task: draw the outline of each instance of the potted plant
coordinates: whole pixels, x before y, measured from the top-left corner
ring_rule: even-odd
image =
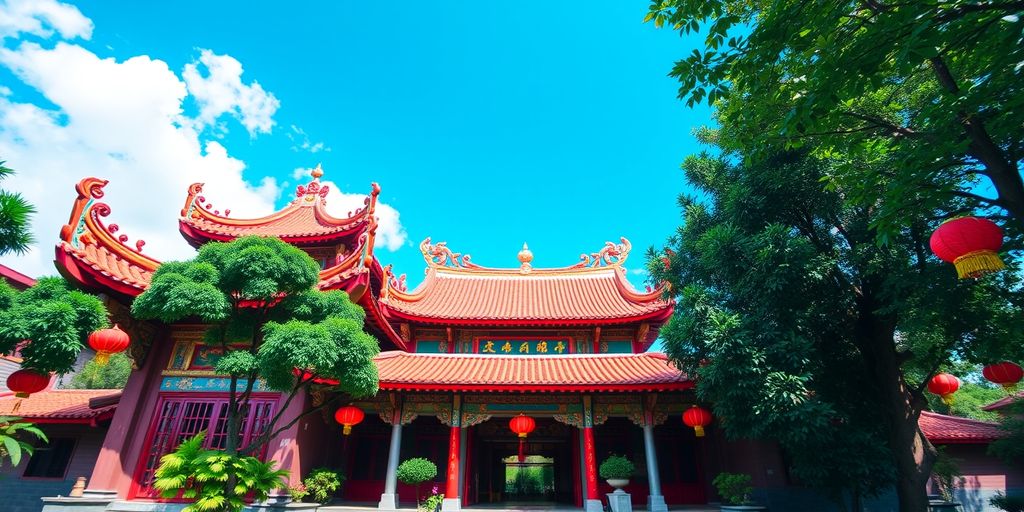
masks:
[[[325,504],[329,502],[334,494],[341,486],[344,480],[344,476],[338,472],[327,468],[317,468],[312,470],[302,482],[303,489],[307,495],[311,495],[314,501],[317,503]],[[296,494],[293,492],[293,499]]]
[[[420,502],[419,485],[424,482],[429,481],[435,478],[437,474],[437,466],[432,462],[424,458],[413,458],[403,461],[398,467],[396,473],[398,480],[408,485],[414,485],[416,490],[417,507],[420,507]]]
[[[602,478],[606,479],[609,485],[616,489],[617,493],[623,492],[622,490],[629,482],[629,478],[635,473],[635,466],[628,458],[618,455],[611,455],[600,464],[599,473]]]
[[[287,487],[287,493],[291,498],[292,502],[299,503],[303,501],[303,499],[309,495],[309,492],[301,482],[295,485]]]
[[[767,511],[766,507],[755,505],[751,499],[753,488],[750,484],[751,482],[751,476],[746,474],[719,473],[712,482],[716,489],[723,503],[720,510],[725,511]]]
[[[424,498],[423,503],[417,508],[421,512],[436,512],[440,510],[444,499],[444,493],[439,492],[439,488],[436,484],[432,489],[430,494]]]

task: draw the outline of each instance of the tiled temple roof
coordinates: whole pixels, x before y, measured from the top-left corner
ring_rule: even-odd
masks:
[[[1020,391],[1000,399],[983,407],[982,410],[989,411],[996,411],[1004,408],[1016,401],[1020,401],[1024,402],[1024,391]]]
[[[661,353],[583,355],[515,356],[464,354],[431,354],[391,351],[379,354],[375,359],[377,365],[381,390],[464,390],[517,392],[594,391],[644,391],[689,389],[694,384]]]
[[[1001,437],[1001,432],[997,424],[973,419],[944,415],[923,410],[919,419],[919,424],[924,434],[934,444],[982,444],[990,442]]]
[[[297,187],[296,198],[282,210],[264,217],[249,219],[229,218],[230,210],[215,210],[202,194],[204,184],[196,183],[191,186],[179,220],[181,232],[190,243],[197,246],[209,241],[226,241],[249,235],[277,237],[287,242],[299,245],[325,245],[346,242],[348,238],[368,230],[370,224],[375,224],[374,213],[380,187],[374,183],[363,207],[349,213],[347,218],[335,218],[326,211],[326,198],[329,188],[318,181],[323,172],[319,166],[312,171],[312,182]]]
[[[129,244],[127,235],[120,234],[118,225],[103,222],[112,209],[101,200],[108,181],[95,178],[85,178],[76,185],[78,196],[73,205],[69,221],[62,229],[56,249],[56,265],[64,276],[97,292],[113,292],[129,298],[137,296],[148,287],[152,275],[161,262],[143,253],[144,240]],[[376,197],[380,189],[375,183],[366,201],[367,207],[353,214],[353,219],[342,220],[327,217],[321,212],[324,187],[319,186],[316,174],[312,183],[299,189],[302,193],[296,202],[307,203],[306,198],[312,198],[309,206],[291,206],[283,210],[285,219],[316,218],[335,224],[338,229],[319,241],[323,242],[348,228],[345,252],[340,254],[335,264],[320,271],[319,288],[344,290],[358,303],[368,310],[368,320],[398,346],[404,347],[405,343],[385,320],[376,302],[374,290],[369,289],[383,279],[383,269],[372,254],[378,220],[373,215]],[[194,184],[183,212],[204,212],[198,217],[207,221],[218,214],[206,210]],[[223,239],[228,240],[243,233],[239,231]],[[268,235],[274,234],[267,231],[259,234]],[[293,239],[282,237],[295,244]]]
[[[426,279],[415,291],[405,292],[401,281],[389,276],[381,301],[384,310],[393,318],[428,323],[494,325],[597,325],[648,321],[659,324],[671,314],[674,303],[664,297],[664,287],[640,293],[627,281],[623,264],[631,247],[625,238],[619,245],[608,242],[601,252],[581,256],[581,263],[565,268],[539,269],[531,267],[532,255],[526,247],[520,253],[521,267],[511,269],[497,269],[481,267],[470,262],[469,257],[451,252],[443,243],[431,244],[429,237],[420,245],[428,266]]]
[[[29,398],[22,399],[11,396],[0,398],[0,416],[16,416],[35,423],[94,423],[111,417],[116,409],[122,393],[121,389],[97,389],[89,390],[67,389],[51,389],[32,394]]]

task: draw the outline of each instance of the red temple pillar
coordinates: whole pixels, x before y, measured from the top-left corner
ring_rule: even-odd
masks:
[[[461,510],[461,501],[459,497],[460,461],[461,413],[461,397],[456,394],[453,398],[451,414],[451,424],[449,440],[449,448],[445,496],[441,506],[444,512]]]
[[[594,436],[592,427],[584,427],[583,430],[584,439],[585,467],[587,483],[587,500],[600,500],[598,489],[598,480]]]
[[[452,426],[450,429],[449,448],[447,478],[445,497],[449,499],[454,499],[458,498],[458,492],[460,452],[459,448],[460,444],[461,430],[460,426]]]
[[[582,425],[584,469],[586,481],[586,488],[585,511],[590,512],[601,512],[603,508],[599,495],[596,455],[596,450],[593,429],[593,413],[592,398],[587,394],[583,399],[583,420]]]

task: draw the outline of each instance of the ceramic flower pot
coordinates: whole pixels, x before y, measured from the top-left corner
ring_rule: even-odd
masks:
[[[606,480],[609,485],[617,490],[621,490],[622,489],[629,484],[629,479],[621,478],[615,478],[611,479]]]

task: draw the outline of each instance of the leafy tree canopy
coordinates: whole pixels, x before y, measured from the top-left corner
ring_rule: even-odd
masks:
[[[226,351],[215,367],[218,373],[235,377],[263,378],[272,389],[289,392],[298,384],[294,369],[307,370],[306,382],[316,376],[340,381],[340,390],[355,396],[371,395],[377,391],[377,374],[371,359],[380,351],[377,340],[363,331],[364,312],[342,291],[319,291],[314,288],[319,278],[319,266],[303,251],[277,239],[254,237],[245,237],[229,243],[210,243],[203,246],[192,261],[165,263],[154,273],[150,287],[134,301],[132,311],[136,316],[172,322],[194,317],[211,324],[206,334],[207,343],[223,345]],[[250,343],[245,349],[237,349],[236,342]]]
[[[35,211],[34,207],[25,200],[20,194],[0,189],[0,255],[11,252],[22,253],[26,252],[33,241],[30,229],[29,221],[31,216]],[[4,166],[5,162],[0,161],[0,181],[13,174],[13,170]]]
[[[95,360],[87,362],[81,371],[75,374],[69,383],[69,387],[73,389],[122,389],[126,384],[132,369],[131,359],[125,353],[118,353],[110,356],[109,361],[104,365],[99,364]]]
[[[699,137],[722,151],[718,155],[700,154],[685,159],[685,177],[701,194],[680,198],[684,222],[664,255],[652,253],[650,269],[655,278],[669,280],[678,295],[677,313],[661,331],[667,353],[689,373],[698,376],[697,396],[711,403],[727,435],[778,440],[786,452],[794,472],[804,483],[828,490],[837,499],[847,491],[855,497],[877,493],[897,481],[906,484],[900,491],[920,494],[918,504],[924,501],[924,485],[934,453],[917,426],[917,415],[927,403],[922,392],[925,380],[955,358],[977,361],[1020,358],[1024,349],[1018,274],[1014,269],[976,281],[958,281],[952,269],[929,254],[925,235],[932,226],[901,230],[887,246],[877,246],[872,226],[876,210],[843,201],[842,189],[823,189],[820,180],[845,161],[815,156],[814,150],[782,150],[756,161],[743,159],[723,133],[703,129]]]
[[[375,394],[378,388],[377,370],[372,359],[380,350],[375,338],[363,331],[364,312],[343,291],[320,291],[315,287],[319,279],[319,265],[303,251],[276,238],[245,237],[226,243],[207,243],[191,261],[163,263],[154,273],[149,288],[135,299],[131,310],[136,317],[171,323],[194,318],[209,325],[205,333],[206,343],[219,347],[222,354],[215,364],[215,372],[230,379],[224,452],[223,486],[210,488],[210,507],[222,503],[238,503],[247,492],[263,492],[245,483],[251,464],[236,456],[253,453],[305,416],[333,403],[329,399],[286,420],[282,417],[295,397],[306,393],[319,378],[339,381],[336,390],[355,397]],[[287,393],[287,398],[262,432],[246,446],[239,446],[244,413],[248,410],[257,380],[263,380],[269,388]],[[182,488],[179,482],[167,480],[168,492]],[[174,467],[167,466],[166,475],[180,475]],[[160,471],[174,460],[162,461]]]
[[[71,370],[89,335],[95,330],[107,327],[107,312],[101,301],[95,297],[76,290],[71,290],[63,278],[49,277],[38,280],[35,285],[21,292],[15,290],[4,282],[0,282],[0,353],[9,354],[19,351],[23,361],[21,366],[43,372],[66,373]]]
[[[1020,1],[918,0],[911,2],[844,0],[834,2],[787,0],[766,3],[743,0],[652,0],[647,20],[685,33],[699,32],[705,35],[704,46],[678,62],[670,73],[680,80],[680,96],[690,104],[731,100],[720,108],[723,124],[749,152],[742,156],[762,159],[783,143],[794,147],[811,142],[818,156],[838,154],[870,159],[885,148],[886,165],[839,165],[821,177],[843,188],[846,198],[868,204],[881,189],[888,197],[872,218],[883,241],[902,227],[906,208],[937,208],[953,197],[968,198],[971,205],[1009,212],[1018,229],[1024,222],[1024,184],[1019,173],[1024,145],[1024,79],[1024,23]]]

